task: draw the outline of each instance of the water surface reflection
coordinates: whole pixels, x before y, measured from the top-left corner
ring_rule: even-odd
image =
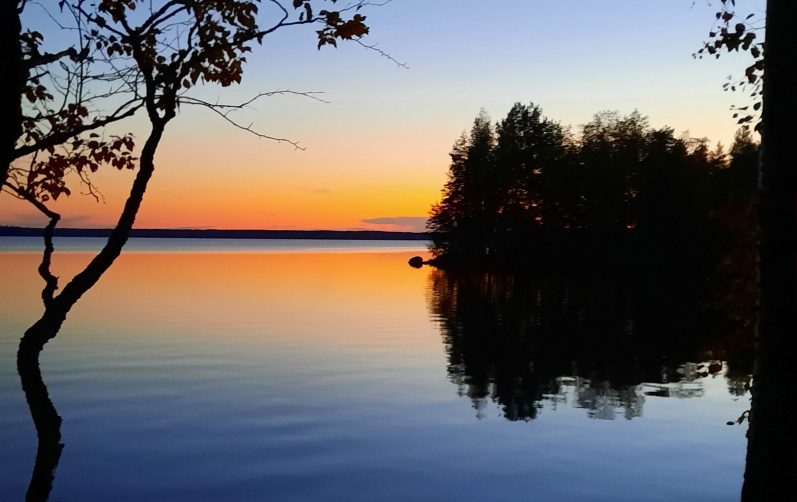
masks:
[[[470,397],[480,417],[490,401],[497,403],[508,420],[528,420],[536,418],[545,403],[552,408],[569,405],[587,410],[588,417],[601,419],[642,417],[646,396],[681,398],[702,397],[704,378],[724,377],[731,395],[742,396],[749,388],[752,365],[752,325],[731,320],[719,306],[705,301],[715,286],[682,277],[669,281],[662,278],[621,278],[593,277],[576,280],[554,276],[516,276],[504,274],[433,271],[430,276],[430,308],[439,321],[448,357],[448,375],[461,394]]]
[[[722,311],[678,307],[680,299],[661,299],[674,315],[654,320],[637,312],[656,309],[635,284],[601,279],[579,282],[542,278],[452,275],[406,266],[407,251],[348,253],[182,253],[178,243],[163,252],[128,253],[88,296],[41,355],[41,368],[60,416],[62,441],[38,444],[65,445],[50,494],[50,500],[353,500],[600,500],[613,501],[660,500],[734,500],[741,489],[745,443],[743,427],[724,426],[748,406],[747,396],[733,400],[732,382],[743,395],[748,362],[731,354],[736,335]],[[14,363],[20,336],[39,310],[36,254],[5,253],[0,261],[0,270],[14,288],[0,290],[0,474],[0,500],[24,499],[38,445]],[[78,267],[85,254],[65,252],[57,261],[59,275]],[[469,399],[457,396],[452,379],[482,404],[474,411]],[[683,288],[681,296],[700,297],[705,291]],[[44,495],[48,489],[47,469],[40,470]],[[699,329],[718,320],[716,331]]]

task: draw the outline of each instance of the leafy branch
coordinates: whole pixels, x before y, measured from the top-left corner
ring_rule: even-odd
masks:
[[[693,54],[694,58],[701,59],[705,56],[713,56],[718,59],[722,53],[741,52],[749,52],[754,61],[745,69],[743,79],[738,80],[731,77],[723,86],[723,90],[750,92],[749,96],[754,100],[753,104],[739,107],[732,106],[733,116],[742,127],[747,128],[754,123],[754,130],[760,132],[763,89],[764,55],[764,43],[758,41],[757,32],[763,31],[763,25],[756,24],[756,15],[751,13],[741,18],[735,10],[735,0],[721,0],[721,9],[715,13],[716,22],[714,26],[709,33],[709,38],[698,51]]]

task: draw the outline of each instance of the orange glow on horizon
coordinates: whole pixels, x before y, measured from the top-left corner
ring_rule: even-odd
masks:
[[[415,228],[364,222],[369,219],[392,217],[424,218],[439,198],[447,167],[447,147],[442,147],[442,157],[431,164],[419,154],[380,156],[378,151],[361,150],[356,157],[341,156],[341,160],[331,162],[327,157],[339,154],[321,147],[303,152],[277,145],[238,140],[223,148],[184,149],[178,147],[189,140],[178,136],[165,142],[158,154],[155,174],[151,180],[136,222],[136,228],[294,229],[321,229],[422,230],[416,223]],[[114,225],[129,191],[135,173],[103,168],[91,178],[104,194],[104,201],[98,203],[92,197],[82,194],[76,179],[69,181],[74,194],[49,203],[50,207],[63,215],[60,227],[109,227]],[[4,193],[0,198],[0,225],[41,226],[47,221],[27,203]],[[223,143],[221,139],[208,140],[208,146]]]

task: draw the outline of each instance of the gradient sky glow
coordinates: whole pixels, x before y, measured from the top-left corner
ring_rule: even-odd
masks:
[[[229,126],[207,111],[183,108],[181,115],[170,124],[156,158],[157,167],[136,224],[137,228],[346,229],[422,230],[421,219],[438,198],[446,176],[450,146],[483,107],[497,120],[517,101],[539,104],[547,116],[576,128],[600,110],[641,111],[655,128],[665,125],[730,146],[736,126],[729,109],[732,104],[745,104],[746,95],[722,92],[727,75],[741,76],[747,61],[745,55],[699,61],[691,57],[711,29],[719,2],[703,0],[395,0],[367,11],[371,34],[367,39],[411,67],[403,70],[377,54],[350,43],[317,51],[312,28],[302,27],[276,32],[254,51],[242,86],[232,89],[197,89],[203,97],[224,102],[242,101],[259,92],[273,90],[322,91],[327,104],[295,96],[274,96],[257,102],[237,118],[267,134],[297,140],[308,149],[299,152],[289,145],[262,140]],[[63,214],[62,227],[107,227],[115,222],[133,175],[108,169],[94,177],[106,200],[104,205],[78,193],[52,206]],[[45,221],[25,204],[4,193],[0,198],[0,225],[40,225]],[[737,0],[737,12],[763,14],[763,0]],[[147,127],[142,115],[124,125],[143,141]]]

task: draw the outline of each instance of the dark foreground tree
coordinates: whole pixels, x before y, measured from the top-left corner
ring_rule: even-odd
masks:
[[[4,6],[3,24],[20,27],[14,44],[3,43],[0,64],[10,69],[3,72],[0,81],[3,91],[2,104],[7,110],[0,131],[0,141],[3,145],[0,166],[0,187],[15,196],[31,202],[35,199],[42,203],[70,193],[65,181],[66,174],[75,173],[92,194],[97,196],[88,176],[103,164],[132,169],[134,165],[132,134],[105,136],[101,130],[106,126],[130,117],[143,106],[139,89],[138,72],[134,65],[108,54],[100,39],[109,35],[90,20],[99,12],[94,4],[88,12],[84,2],[70,3],[60,1],[59,6],[20,1],[12,10]],[[35,26],[21,26],[20,17],[26,9],[39,11],[26,13],[29,19],[52,18],[67,35],[57,51],[47,52],[44,34]]]
[[[9,165],[13,158],[13,152],[17,139],[21,133],[22,109],[22,96],[25,80],[21,44],[20,40],[22,31],[20,16],[22,1],[5,0],[0,7],[0,46],[2,50],[0,54],[0,95],[0,134],[0,187],[5,181]]]
[[[225,87],[241,82],[247,51],[274,31],[288,27],[309,24],[317,26],[318,46],[335,45],[338,40],[357,40],[368,33],[364,15],[357,13],[367,2],[356,2],[337,11],[316,8],[324,3],[335,4],[336,0],[321,1],[295,0],[289,6],[275,0],[266,3],[277,19],[264,26],[258,19],[258,2],[241,0],[171,0],[154,3],[148,0],[102,0],[89,10],[85,1],[77,0],[68,5],[89,28],[88,36],[92,47],[125,64],[131,73],[129,84],[147,114],[149,130],[138,159],[138,170],[120,216],[105,245],[86,267],[61,288],[58,279],[49,271],[53,248],[52,235],[60,216],[48,209],[43,198],[26,191],[25,198],[51,219],[45,231],[45,247],[39,271],[46,284],[42,292],[45,313],[25,333],[20,343],[17,360],[18,369],[39,437],[37,461],[28,495],[31,500],[46,499],[60,451],[59,418],[46,393],[37,360],[45,344],[57,334],[71,308],[104,274],[120,254],[129,236],[155,167],[155,154],[169,122],[176,117],[181,105],[211,105],[188,95],[189,90],[198,84],[215,84]],[[224,105],[215,105],[214,109],[224,115]],[[55,151],[47,149],[51,159]]]
[[[794,363],[797,358],[797,172],[795,168],[797,128],[797,38],[794,34],[792,22],[797,16],[797,3],[789,0],[767,0],[763,91],[762,134],[759,200],[759,277],[760,299],[757,340],[757,359],[754,377],[752,405],[749,422],[747,464],[742,498],[746,501],[782,500],[793,496],[795,476],[797,472],[797,433],[793,430],[797,411],[797,391],[792,383]]]

